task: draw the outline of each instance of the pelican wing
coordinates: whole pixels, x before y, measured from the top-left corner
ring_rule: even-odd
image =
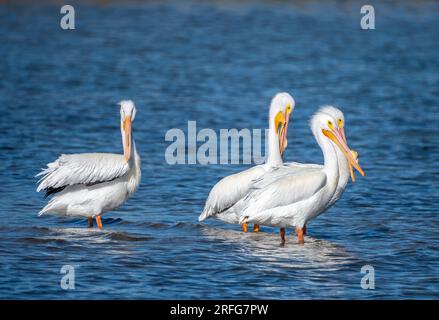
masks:
[[[199,217],[199,221],[202,221],[207,218],[214,215],[219,214],[230,208],[240,200],[245,197],[250,190],[251,185],[253,181],[265,173],[265,169],[261,166],[256,166],[249,169],[226,177],[220,180],[211,190],[208,197],[203,211]]]
[[[285,163],[284,165],[290,168],[295,169],[307,168],[314,169],[323,169],[323,165],[317,164],[307,164],[295,162],[291,162],[289,163]]]
[[[273,167],[265,174],[252,181],[251,187],[251,191],[264,189],[269,185],[283,178],[290,176],[298,175],[302,174],[307,171],[311,172],[313,170],[321,170],[323,166],[315,164],[305,164],[294,162],[290,162],[292,163],[287,163],[281,166]],[[247,197],[255,196],[255,193],[250,192]]]
[[[39,182],[37,192],[44,190],[49,194],[57,192],[68,186],[72,185],[81,184],[90,185],[113,180],[127,173],[129,169],[129,165],[125,160],[123,155],[104,153],[85,153],[83,154],[72,154],[68,155],[64,154],[59,157],[56,161],[48,164],[46,169],[44,169],[36,176],[43,176]]]
[[[284,166],[280,171],[276,170],[265,175],[258,181],[255,181],[252,187],[252,191],[248,194],[244,200],[245,204],[245,208],[242,214],[242,218],[246,216],[250,213],[255,213],[282,206],[290,205],[311,197],[326,185],[326,174],[318,167],[303,167],[299,166],[287,169]]]

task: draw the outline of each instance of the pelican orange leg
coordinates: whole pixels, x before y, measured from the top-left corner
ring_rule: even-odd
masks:
[[[306,231],[306,227],[300,228],[299,229],[296,225],[295,230],[295,232],[298,238],[298,243],[302,245],[303,243],[304,245],[304,228]]]
[[[88,217],[88,228],[92,228],[93,226],[93,218],[92,217]]]
[[[246,223],[242,223],[242,229],[244,233],[247,233],[248,231],[248,224]]]
[[[253,231],[256,233],[258,233],[260,229],[259,224],[254,224],[254,225]]]
[[[97,217],[96,215],[96,221],[99,229],[102,229],[103,227],[101,217],[99,214]]]

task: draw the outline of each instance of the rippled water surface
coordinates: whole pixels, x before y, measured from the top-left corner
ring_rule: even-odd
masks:
[[[76,31],[64,31],[59,28],[59,5],[0,5],[0,298],[256,298],[289,299],[324,298],[439,298],[439,220],[438,216],[439,142],[438,116],[439,98],[439,31],[438,5],[427,1],[415,6],[376,4],[376,31],[361,31],[359,4],[305,2],[295,5],[245,2],[239,5],[216,3],[210,5],[152,4],[76,5]],[[176,127],[187,131],[187,120],[196,120],[198,128],[265,128],[269,100],[276,91],[291,91],[297,102],[289,135],[289,146],[284,158],[304,162],[322,162],[322,157],[308,127],[308,118],[321,104],[336,104],[345,112],[348,138],[353,149],[358,150],[365,177],[350,185],[335,206],[310,223],[306,246],[297,246],[290,230],[286,246],[279,246],[278,230],[263,227],[260,234],[243,234],[238,226],[211,221],[199,224],[197,219],[211,186],[220,178],[243,169],[244,165],[168,165],[164,160],[166,130]],[[36,215],[46,201],[35,191],[37,171],[61,153],[88,152],[121,152],[118,101],[129,97],[136,102],[138,111],[133,132],[142,161],[142,182],[138,191],[122,208],[104,215],[104,230],[87,229],[85,220]],[[64,291],[59,287],[62,265],[75,265],[76,290]],[[369,264],[375,267],[375,290],[361,290],[361,266]]]

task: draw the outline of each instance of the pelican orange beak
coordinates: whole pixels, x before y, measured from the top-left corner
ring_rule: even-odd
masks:
[[[281,157],[287,147],[287,136],[289,120],[290,116],[286,113],[284,117],[285,117],[285,125],[282,127],[280,137],[279,135],[280,143],[280,151]]]
[[[349,162],[349,169],[351,177],[353,182],[355,182],[355,177],[352,165]],[[358,159],[358,152],[354,151],[356,150],[351,150],[351,152],[354,158],[357,162],[357,163],[359,162]]]
[[[342,127],[338,129],[338,131],[344,142],[347,144],[344,128]],[[356,180],[354,173],[353,168],[350,162],[349,165],[349,170],[352,181],[353,182],[357,181]],[[351,150],[351,152],[353,155],[353,156],[357,163],[358,163],[358,152]]]
[[[345,131],[341,132],[338,130],[330,130],[322,129],[322,133],[337,145],[337,146],[342,152],[348,161],[349,165],[353,167],[363,176],[365,175],[354,156],[355,155],[353,151],[351,151],[347,145],[345,135],[344,137],[344,132]],[[353,175],[353,169],[351,172],[351,177],[353,177],[353,181],[355,181],[355,177]]]
[[[128,162],[130,158],[131,154],[131,142],[132,126],[132,122],[131,117],[125,117],[123,120],[122,125],[124,141],[123,142],[124,156],[126,161]]]
[[[286,118],[284,114],[280,111],[276,114],[275,121],[275,128],[278,135],[279,141],[279,149],[281,156],[282,156],[287,144],[286,139],[288,124],[288,118]]]

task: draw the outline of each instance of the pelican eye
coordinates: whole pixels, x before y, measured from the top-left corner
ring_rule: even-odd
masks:
[[[343,120],[342,119],[338,119],[338,125],[341,129],[342,128],[344,124],[343,125]]]
[[[288,104],[286,107],[287,112],[290,112],[291,110],[291,104]]]
[[[334,130],[334,125],[332,121],[328,120],[327,125],[328,123],[328,127],[332,130]]]

